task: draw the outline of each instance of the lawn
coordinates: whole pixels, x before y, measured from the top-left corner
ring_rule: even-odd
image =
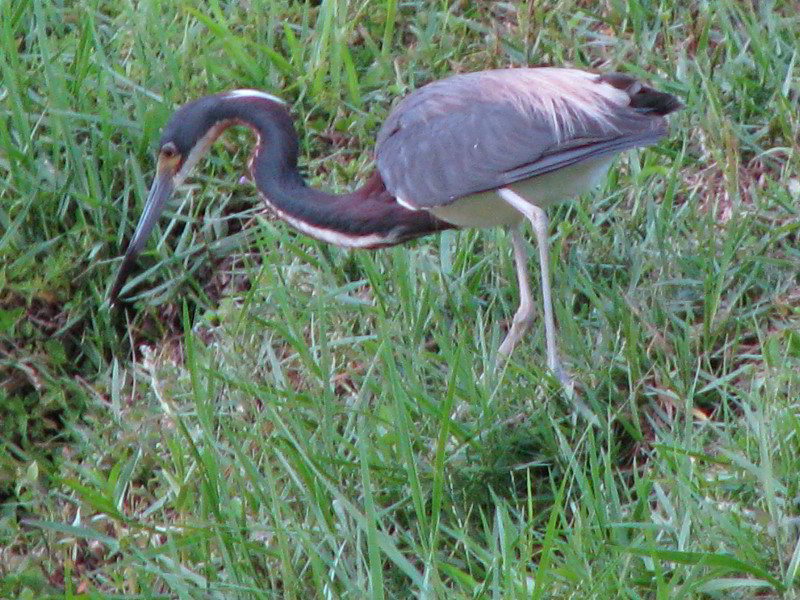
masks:
[[[539,2],[255,1],[211,3],[0,0],[0,598],[800,598],[800,19],[791,1],[545,0]],[[686,108],[670,117],[670,135],[654,147],[623,154],[599,189],[549,210],[554,304],[561,354],[577,386],[567,394],[547,372],[541,318],[504,368],[494,368],[496,353],[519,299],[509,236],[501,229],[448,232],[382,251],[344,250],[305,238],[271,215],[242,180],[253,138],[246,129],[230,130],[176,194],[139,260],[124,305],[111,310],[106,296],[152,181],[159,131],[174,108],[191,98],[234,88],[258,88],[286,99],[298,130],[302,168],[312,185],[336,191],[350,190],[371,175],[374,136],[396,100],[425,83],[460,71],[542,64],[629,73],[681,98]],[[528,227],[531,278],[540,311],[534,240]]]

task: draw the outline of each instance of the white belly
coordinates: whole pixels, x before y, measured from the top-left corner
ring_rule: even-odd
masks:
[[[585,162],[506,186],[534,205],[545,208],[554,203],[572,198],[592,189],[601,182],[614,158],[606,156],[592,161]],[[482,227],[516,225],[524,216],[507,203],[494,191],[487,191],[457,199],[449,204],[428,209],[435,217],[459,227]]]

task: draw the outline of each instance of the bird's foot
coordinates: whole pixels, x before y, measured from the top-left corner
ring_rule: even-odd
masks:
[[[600,426],[600,421],[594,412],[579,396],[576,392],[576,386],[578,383],[570,377],[559,363],[555,367],[551,368],[551,372],[561,385],[565,395],[576,412],[594,426]]]
[[[560,382],[564,389],[570,393],[574,392],[575,383],[573,379],[568,375],[560,363],[550,369],[553,376]]]

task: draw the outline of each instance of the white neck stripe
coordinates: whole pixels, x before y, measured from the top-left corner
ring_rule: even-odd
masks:
[[[237,90],[233,90],[227,93],[225,97],[232,98],[259,98],[264,99],[284,105],[287,104],[281,98],[258,90],[248,89],[241,89]]]

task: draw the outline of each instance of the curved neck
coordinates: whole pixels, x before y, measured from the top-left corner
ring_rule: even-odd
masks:
[[[250,160],[250,169],[257,188],[264,201],[284,220],[306,235],[341,246],[371,248],[394,245],[404,241],[454,227],[423,210],[410,210],[399,204],[388,190],[377,172],[359,189],[345,195],[334,195],[309,187],[297,170],[297,138],[289,115],[281,104],[261,97],[241,97],[221,107],[220,119],[250,127],[257,135],[257,143]]]

